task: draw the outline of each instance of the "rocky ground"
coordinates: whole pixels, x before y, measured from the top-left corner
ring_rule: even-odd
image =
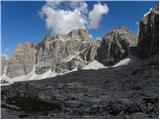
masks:
[[[2,101],[1,106],[2,114],[1,118],[159,118],[159,78],[159,65],[158,56],[153,56],[144,60],[133,60],[129,65],[112,68],[103,69],[95,70],[82,70],[66,74],[66,75],[54,77],[39,81],[17,82],[12,85],[8,86],[3,86],[1,91],[2,95]]]

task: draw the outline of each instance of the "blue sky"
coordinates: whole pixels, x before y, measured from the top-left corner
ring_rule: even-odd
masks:
[[[40,9],[47,3],[40,1],[37,2],[33,1],[13,1],[8,2],[4,1],[6,2],[2,2],[1,10],[2,20],[1,18],[2,30],[2,53],[4,53],[6,48],[8,48],[9,50],[8,54],[10,58],[11,54],[12,55],[17,44],[25,42],[30,42],[35,44],[40,42],[43,38],[46,35],[51,33],[51,31],[46,28],[44,18],[43,20],[39,13]],[[106,1],[100,3],[107,4],[107,5],[109,9],[108,13],[105,15],[104,14],[101,20],[97,29],[92,29],[89,31],[95,38],[98,37],[102,37],[108,32],[112,30],[117,27],[122,26],[127,27],[132,31],[136,33],[137,33],[138,27],[137,23],[150,8],[156,6],[158,3],[154,1],[134,1],[130,2],[124,1],[125,2],[117,1]],[[97,4],[97,2],[89,1],[85,3],[89,4],[88,5],[88,10],[92,10],[94,4]]]

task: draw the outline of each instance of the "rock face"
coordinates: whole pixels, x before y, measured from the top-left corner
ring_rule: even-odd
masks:
[[[79,66],[87,64],[87,61],[92,60],[93,60],[96,54],[96,51],[98,47],[98,44],[93,43],[87,31],[86,30],[78,29],[79,30],[74,30],[69,33],[66,35],[58,35],[51,37],[45,37],[45,38],[42,43],[39,44],[38,47],[37,61],[36,68],[35,72],[39,74],[43,73],[49,69],[51,69],[56,72],[62,72],[62,73],[68,70],[71,70],[78,67]]]
[[[76,69],[80,69],[83,67],[95,58],[97,51],[98,46],[99,48],[99,43],[97,42],[92,41],[89,34],[86,30],[81,29],[77,29],[70,32],[66,35],[62,35],[46,36],[43,40],[42,42],[35,46],[27,43],[25,44],[18,45],[15,51],[13,56],[9,62],[8,68],[7,71],[7,75],[10,77],[14,77],[24,75],[28,73],[32,70],[34,65],[35,73],[40,74],[44,73],[50,69],[55,72],[58,73],[64,73],[70,70]]]
[[[137,38],[132,32],[125,28],[120,28],[122,27],[118,28],[114,30],[113,31],[108,33],[103,39],[99,48],[98,49],[97,53],[98,58],[97,58],[99,62],[103,63],[105,65],[112,65],[118,62],[129,55],[130,49],[131,48],[136,46],[137,44]]]
[[[5,56],[1,56],[1,61],[0,59],[1,63],[1,67],[0,72],[1,70],[1,76],[3,73],[4,75],[7,69],[8,64],[8,60]]]
[[[98,49],[100,45],[99,41],[95,41],[94,43],[93,41],[87,53],[87,56],[86,57],[87,61],[93,61],[97,55],[97,49]]]
[[[7,72],[7,76],[12,77],[23,75],[24,75],[30,72],[33,68],[33,67],[36,63],[36,55],[37,53],[36,46],[33,45],[28,43],[24,43],[26,44],[19,44],[16,48],[14,53],[12,57],[9,61]]]
[[[159,54],[159,8],[153,8],[140,22],[139,24],[140,28],[139,36],[138,40],[139,56],[142,58],[157,54]]]
[[[72,39],[83,41],[90,41],[91,39],[87,31],[83,29],[75,29],[77,30],[72,30],[72,31],[68,33],[68,36]]]

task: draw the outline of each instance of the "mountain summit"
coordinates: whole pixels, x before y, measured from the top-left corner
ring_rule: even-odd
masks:
[[[9,63],[7,71],[7,76],[12,77],[14,77],[28,74],[30,72],[34,69],[36,74],[41,74],[49,70],[50,69],[55,72],[58,73],[64,73],[70,71],[74,69],[80,68],[86,65],[91,61],[93,60],[96,54],[96,51],[99,46],[99,43],[91,39],[89,33],[85,30],[81,29],[77,29],[70,32],[66,35],[62,35],[46,36],[43,40],[42,42],[37,45],[33,45],[28,43],[18,45]]]

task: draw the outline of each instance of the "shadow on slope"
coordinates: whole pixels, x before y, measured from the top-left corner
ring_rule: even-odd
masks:
[[[14,83],[13,85],[7,86],[2,87],[2,118],[20,118],[20,116],[25,116],[25,118],[158,118],[159,114],[158,112],[159,96],[159,84],[158,86],[159,78],[159,65],[158,56],[153,56],[149,58],[140,62],[134,62],[127,65],[113,68],[102,69],[96,70],[82,70],[74,72],[69,73],[62,76],[57,76],[53,78],[49,78],[39,81],[26,81]],[[22,100],[26,101],[30,98],[34,101],[42,102],[46,104],[53,104],[61,108],[57,110],[53,109],[47,109],[47,106],[44,112],[39,109],[35,112],[32,105],[25,106],[20,106],[16,104],[18,99],[13,98],[25,98]],[[30,108],[28,113],[25,112],[28,107]],[[9,100],[11,102],[6,102]]]

